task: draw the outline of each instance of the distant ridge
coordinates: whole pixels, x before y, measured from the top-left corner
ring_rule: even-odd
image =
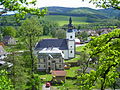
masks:
[[[73,8],[65,7],[61,7],[54,6],[50,7],[47,7],[48,11],[48,15],[58,15],[73,16],[82,17],[86,16],[92,18],[98,19],[98,18],[102,19],[113,18],[120,15],[120,11],[119,10],[111,9],[113,8],[105,9],[94,9],[86,7]],[[42,7],[41,9],[43,9]]]

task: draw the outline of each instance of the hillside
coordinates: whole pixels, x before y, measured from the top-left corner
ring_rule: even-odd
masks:
[[[89,8],[87,7],[73,8],[59,7],[47,7],[48,11],[49,11],[49,15],[58,15],[73,16],[83,17],[86,16],[92,18],[97,18],[95,19],[99,18],[104,19],[108,18],[112,18],[119,15],[120,11],[119,10],[109,9],[97,9],[99,10]]]
[[[113,19],[117,17],[119,17],[120,13],[120,12],[119,10],[109,9],[97,9],[99,10],[89,8],[87,7],[74,8],[60,7],[47,7],[48,11],[48,13],[45,17],[45,19],[57,22],[61,25],[63,25],[67,23],[69,16],[72,16],[74,22],[72,23],[76,24],[80,24],[83,23],[81,24],[85,23],[83,24],[92,23],[99,22],[103,22],[109,19]]]
[[[61,26],[65,24],[68,24],[68,20],[70,16],[72,16],[73,22],[73,24],[86,24],[91,23],[102,22],[106,22],[112,19],[118,18],[119,17],[120,19],[120,12],[119,10],[115,10],[110,8],[111,9],[98,9],[98,10],[85,7],[75,8],[59,7],[47,7],[48,11],[48,12],[49,13],[40,19],[47,20],[51,21],[56,22]],[[6,19],[8,23],[8,25],[12,25],[15,23],[11,21],[14,21],[10,19],[13,15],[10,16],[4,17],[4,18],[2,17],[0,21],[1,25],[6,25]],[[29,18],[31,15],[27,14],[29,15],[25,16]]]

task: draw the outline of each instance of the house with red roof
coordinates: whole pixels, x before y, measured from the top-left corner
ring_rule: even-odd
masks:
[[[62,70],[60,71],[52,71],[52,78],[53,76],[52,81],[55,82],[65,82],[67,72]]]

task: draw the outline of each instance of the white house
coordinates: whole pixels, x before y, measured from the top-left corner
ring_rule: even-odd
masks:
[[[0,45],[0,60],[2,60],[7,57],[7,54],[3,47]]]
[[[52,70],[64,70],[64,59],[63,61],[64,56],[61,50],[60,50],[56,48],[44,48],[44,49],[38,52],[38,59],[37,68],[39,71],[43,71],[50,72]]]

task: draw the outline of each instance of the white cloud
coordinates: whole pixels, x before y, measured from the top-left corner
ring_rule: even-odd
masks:
[[[88,7],[96,9],[96,6],[91,3],[89,3],[89,0],[83,2],[82,0],[37,0],[37,2],[36,7],[40,8],[41,7],[53,6],[57,6],[68,7]],[[27,0],[30,1],[32,0]]]

